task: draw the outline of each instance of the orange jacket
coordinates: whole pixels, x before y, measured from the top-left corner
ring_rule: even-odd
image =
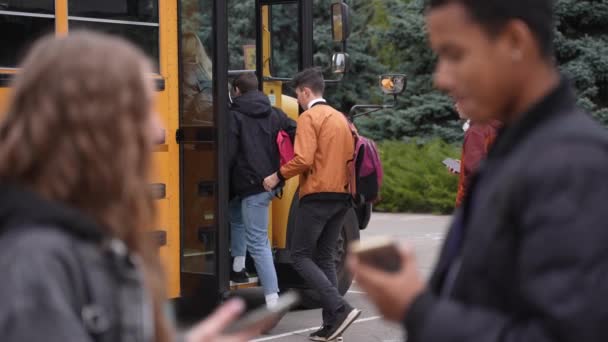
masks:
[[[456,207],[458,207],[463,203],[467,190],[468,184],[472,175],[476,172],[480,162],[485,158],[491,146],[494,142],[496,138],[498,129],[502,126],[499,121],[493,121],[487,124],[471,123],[470,127],[465,133],[462,151],[460,175],[459,176],[458,191],[456,199]]]
[[[303,113],[298,119],[294,149],[295,155],[291,161],[280,168],[279,175],[280,179],[289,179],[297,175],[300,175],[300,198],[313,194],[349,194],[349,177],[348,162],[353,159],[354,151],[354,139],[345,116],[327,104],[319,103]]]

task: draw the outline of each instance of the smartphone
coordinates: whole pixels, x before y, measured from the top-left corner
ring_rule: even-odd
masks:
[[[401,257],[398,246],[391,237],[383,236],[379,236],[380,237],[367,238],[363,240],[355,241],[350,244],[350,251],[358,257],[361,262],[390,273],[397,272],[401,269]]]
[[[270,308],[264,305],[247,313],[242,317],[233,323],[226,329],[226,333],[232,334],[251,329],[266,329],[270,328],[286,313],[300,302],[300,296],[294,291],[290,291],[280,296],[276,304]]]
[[[455,159],[450,158],[446,158],[446,159],[442,161],[443,164],[451,169],[456,173],[460,173],[460,169],[461,165],[460,161]]]

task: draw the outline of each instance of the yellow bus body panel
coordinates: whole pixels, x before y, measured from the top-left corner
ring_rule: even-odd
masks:
[[[283,194],[281,199],[274,199],[272,206],[272,239],[273,247],[283,249],[287,247],[287,229],[291,204],[299,183],[298,177],[295,177],[287,181],[283,189]],[[281,104],[282,102],[282,109],[290,117],[295,120],[297,120],[299,112],[298,102],[295,98],[284,95],[282,95]]]
[[[180,175],[179,146],[176,142],[174,135],[179,127],[179,110],[178,27],[178,0],[159,0],[159,26],[160,42],[159,75],[151,75],[151,77],[164,80],[164,89],[157,92],[156,109],[164,125],[165,131],[165,143],[155,147],[153,176],[150,183],[165,184],[166,197],[157,201],[158,214],[156,224],[152,229],[166,231],[166,245],[160,247],[160,255],[167,275],[167,293],[169,298],[180,297]],[[269,235],[274,248],[286,248],[287,226],[292,199],[298,186],[298,178],[288,181],[283,191],[282,199],[275,199],[271,205]],[[274,104],[282,109],[296,121],[299,112],[296,99],[282,94],[283,82],[264,82],[264,92],[274,98]],[[56,30],[57,35],[67,34],[67,1],[58,0]],[[270,55],[270,33],[268,29],[268,7],[263,7],[263,48],[264,60],[268,62]],[[10,92],[9,87],[0,87],[0,115],[6,111]],[[263,75],[270,76],[269,65],[265,62]]]
[[[157,229],[166,231],[168,243],[160,248],[161,259],[164,266],[167,278],[167,294],[171,299],[180,296],[180,227],[179,146],[176,142],[174,135],[178,127],[179,119],[178,38],[178,4],[176,0],[159,0],[160,48],[160,76],[164,79],[165,89],[157,93],[157,111],[160,115],[165,128],[165,144],[159,146],[154,154],[154,170],[155,178],[152,183],[162,183],[166,185],[166,198],[158,201],[157,205],[158,211]]]

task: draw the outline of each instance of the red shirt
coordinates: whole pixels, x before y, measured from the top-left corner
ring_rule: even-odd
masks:
[[[475,173],[481,160],[485,158],[491,146],[496,138],[498,129],[502,126],[499,121],[493,121],[487,124],[471,123],[470,127],[465,133],[462,151],[460,175],[459,176],[458,191],[456,199],[456,207],[459,207],[463,202],[471,176]]]

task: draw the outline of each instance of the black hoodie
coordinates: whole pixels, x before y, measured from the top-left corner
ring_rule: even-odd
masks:
[[[142,282],[137,269],[121,243],[106,236],[93,219],[72,208],[45,200],[33,193],[14,186],[0,185],[0,290],[0,329],[3,342],[32,341],[152,341],[153,321],[144,312],[151,312],[143,291]]]
[[[230,112],[230,154],[229,159],[231,174],[231,195],[244,197],[264,192],[263,181],[265,177],[277,171],[279,167],[279,154],[276,142],[277,133],[281,130],[285,130],[292,138],[295,134],[296,123],[278,108],[272,107],[268,98],[264,93],[256,90],[248,92],[236,98]]]

